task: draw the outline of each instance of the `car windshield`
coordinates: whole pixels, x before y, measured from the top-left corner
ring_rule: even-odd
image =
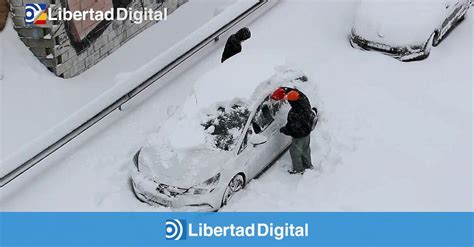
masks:
[[[201,125],[205,128],[206,133],[212,140],[212,145],[217,149],[227,151],[233,150],[244,127],[250,115],[250,112],[247,107],[239,104],[235,104],[230,107],[219,107],[215,113],[216,114],[207,114],[207,120]]]

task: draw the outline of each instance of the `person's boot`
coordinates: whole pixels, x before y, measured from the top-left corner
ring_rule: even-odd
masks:
[[[304,171],[300,172],[293,170],[288,170],[289,173],[293,175],[297,174],[302,175],[304,174]]]

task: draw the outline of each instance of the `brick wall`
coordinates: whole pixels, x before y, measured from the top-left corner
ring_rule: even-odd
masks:
[[[10,0],[10,6],[12,10],[12,18],[15,29],[24,43],[45,66],[58,76],[65,78],[71,78],[85,71],[99,62],[142,31],[156,23],[156,21],[146,21],[140,24],[133,23],[128,20],[124,21],[106,21],[96,22],[92,21],[68,22],[54,22],[48,21],[47,25],[41,27],[24,25],[24,3],[47,3],[53,10],[53,15],[57,15],[58,9],[63,7],[72,10],[83,9],[108,10],[112,7],[125,7],[140,11],[144,7],[160,10],[167,8],[169,15],[189,0]]]
[[[71,11],[87,10],[92,9],[96,11],[101,10],[105,12],[113,8],[113,4],[112,0],[67,0],[68,6]],[[85,20],[87,21],[73,21],[70,26],[74,28],[74,39],[77,41],[81,40],[85,38],[89,32],[93,31],[93,29],[99,25],[98,21]]]
[[[6,22],[8,14],[9,7],[8,6],[7,0],[0,0],[0,31],[2,31],[4,29]]]

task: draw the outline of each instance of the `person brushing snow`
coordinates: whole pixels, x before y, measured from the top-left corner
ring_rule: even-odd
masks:
[[[222,63],[228,59],[241,52],[242,50],[242,46],[241,44],[242,42],[251,38],[251,33],[249,29],[247,28],[242,28],[235,34],[231,35],[227,41],[222,57],[221,62]]]
[[[296,89],[280,87],[272,95],[272,100],[287,100],[291,107],[287,119],[287,124],[279,130],[284,134],[292,137],[292,143],[290,147],[290,154],[292,161],[293,169],[288,171],[290,174],[300,174],[304,173],[305,169],[314,169],[311,161],[310,134],[314,127],[317,120],[317,112],[316,108],[312,108],[309,99],[300,91]]]

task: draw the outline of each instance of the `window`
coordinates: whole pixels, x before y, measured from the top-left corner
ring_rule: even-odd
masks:
[[[267,97],[264,102],[260,105],[254,118],[252,122],[252,127],[256,134],[259,134],[265,130],[275,119],[276,114],[280,110],[282,102],[278,101],[274,101],[269,97]]]
[[[265,100],[259,107],[257,110],[257,112],[252,121],[252,127],[248,129],[247,133],[245,135],[241,146],[238,153],[240,154],[248,145],[248,141],[251,135],[255,133],[255,134],[259,134],[263,132],[275,119],[275,117],[281,108],[283,103],[282,101],[276,101],[272,100],[269,95]]]

